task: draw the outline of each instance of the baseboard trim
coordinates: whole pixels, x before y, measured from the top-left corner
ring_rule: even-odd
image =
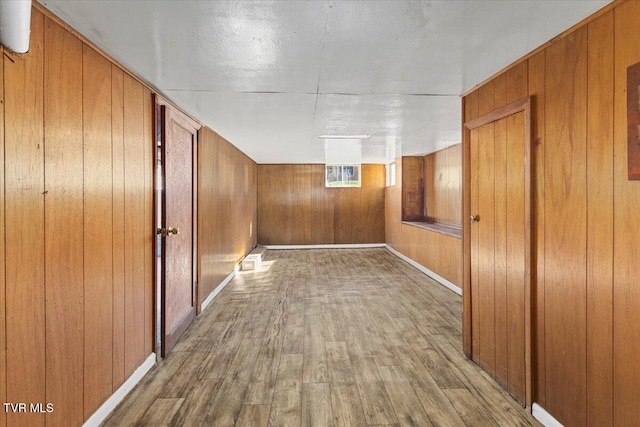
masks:
[[[96,427],[106,420],[106,419],[120,403],[129,393],[151,369],[156,363],[156,353],[151,353],[148,357],[120,387],[101,405],[83,425],[83,427]]]
[[[384,247],[393,254],[411,265],[425,274],[459,295],[462,295],[462,289],[456,285],[410,258],[396,250],[387,244],[385,244]]]
[[[542,407],[537,403],[533,403],[532,408],[532,414],[534,418],[535,418],[546,427],[565,427],[558,421]]]
[[[207,307],[213,300],[231,280],[235,277],[237,270],[237,265],[232,272],[212,291],[202,303],[201,305],[200,312],[204,311]]]
[[[328,244],[306,245],[265,245],[266,249],[281,250],[311,249],[351,249],[374,248],[380,248],[385,247],[385,243],[373,243],[369,244]]]

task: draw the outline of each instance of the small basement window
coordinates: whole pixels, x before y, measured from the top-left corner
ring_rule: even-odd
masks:
[[[325,186],[333,188],[350,187],[361,187],[361,165],[326,165],[325,170]]]

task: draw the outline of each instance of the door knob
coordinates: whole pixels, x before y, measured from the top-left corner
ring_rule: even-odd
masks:
[[[180,229],[178,228],[174,228],[168,227],[170,228],[158,228],[157,230],[157,234],[163,236],[167,236],[180,234]]]
[[[479,215],[471,215],[470,217],[470,221],[471,223],[478,222],[480,219]]]

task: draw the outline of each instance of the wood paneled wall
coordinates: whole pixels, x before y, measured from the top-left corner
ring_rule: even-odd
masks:
[[[199,133],[198,164],[198,211],[199,273],[199,305],[232,271],[241,260],[257,243],[257,164],[219,135],[204,126]]]
[[[396,159],[396,185],[385,188],[385,238],[388,245],[456,285],[462,287],[462,252],[461,239],[433,231],[402,223],[402,178],[403,159]],[[458,194],[458,199],[462,198]]]
[[[402,159],[401,173],[402,208],[402,219],[408,221],[423,221],[425,218],[425,183],[424,156],[404,156]]]
[[[640,1],[625,1],[616,3],[612,9],[587,22],[464,97],[465,120],[471,119],[527,95],[533,96],[532,123],[534,179],[534,354],[534,400],[566,426],[637,425],[637,397],[640,392],[640,289],[636,278],[640,268],[640,223],[637,218],[640,201],[640,181],[627,181],[626,68],[640,61]]]
[[[425,215],[429,220],[450,225],[461,226],[462,210],[462,155],[461,144],[457,144],[443,150],[424,156]]]
[[[0,332],[0,396],[3,402],[52,403],[55,411],[47,414],[3,412],[0,419],[2,425],[81,425],[153,351],[153,223],[152,219],[153,105],[151,91],[34,7],[32,14],[31,49],[27,55],[4,54],[0,68],[0,154]]]
[[[385,170],[383,165],[362,165],[362,188],[325,188],[325,169],[323,164],[303,165],[282,164],[284,165],[258,165],[258,243],[266,245],[330,244],[335,243],[384,243],[385,218],[384,207]]]

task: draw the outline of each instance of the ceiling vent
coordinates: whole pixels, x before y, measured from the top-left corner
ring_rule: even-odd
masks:
[[[0,0],[0,43],[12,51],[18,53],[26,53],[29,49],[31,10],[31,0]]]

